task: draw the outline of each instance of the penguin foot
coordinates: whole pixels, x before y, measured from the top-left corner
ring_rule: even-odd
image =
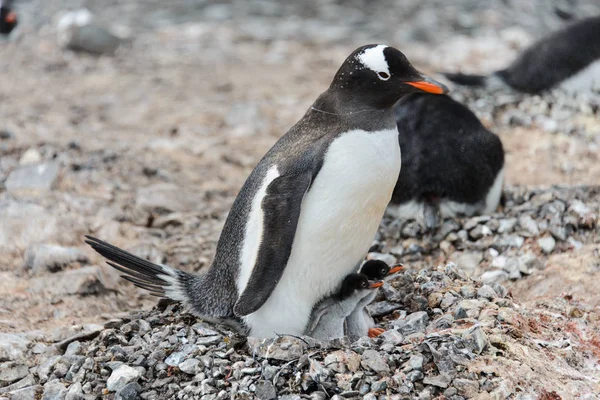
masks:
[[[380,335],[384,332],[385,332],[385,330],[381,328],[370,328],[368,332],[368,336],[372,338],[378,337]]]

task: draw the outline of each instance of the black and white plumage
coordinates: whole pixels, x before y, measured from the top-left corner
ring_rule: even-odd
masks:
[[[384,283],[380,281],[370,282],[368,275],[361,273],[352,273],[345,277],[339,292],[319,303],[313,311],[307,330],[305,334],[319,340],[329,340],[343,337],[345,334],[345,321],[359,305],[363,303],[365,298],[372,298],[376,291]]]
[[[379,328],[375,328],[375,323],[373,319],[366,308],[374,300],[377,295],[377,290],[373,290],[361,299],[356,305],[355,309],[346,317],[345,324],[346,336],[353,342],[364,336],[375,337],[384,331]],[[388,280],[403,269],[401,264],[391,267],[383,261],[379,260],[368,260],[361,266],[360,273],[366,275],[370,281],[377,281]]]
[[[600,16],[596,16],[577,21],[560,30],[545,37],[530,46],[507,68],[496,72],[488,76],[456,73],[444,73],[446,77],[457,84],[469,86],[483,86],[493,88],[509,87],[517,91],[535,94],[557,87],[572,92],[591,89],[600,88]]]
[[[500,138],[485,128],[474,114],[465,106],[447,96],[434,96],[426,94],[413,94],[403,98],[397,106],[396,113],[402,157],[402,173],[399,177],[388,212],[397,218],[408,219],[416,218],[428,228],[434,228],[443,218],[493,213],[499,205],[501,196],[504,176],[504,152]]]
[[[252,172],[238,194],[223,228],[212,265],[205,274],[194,275],[124,256],[118,251],[95,239],[88,242],[107,259],[122,267],[121,271],[132,276],[136,284],[160,295],[181,301],[197,316],[219,320],[230,319],[243,324],[251,336],[272,337],[278,334],[303,334],[314,305],[337,290],[345,276],[352,272],[368,250],[392,193],[401,165],[397,130],[392,107],[405,94],[421,91],[444,93],[447,88],[417,72],[399,50],[381,45],[367,45],[357,49],[345,60],[327,91],[320,95],[301,120],[276,142]]]
[[[12,7],[12,1],[8,0],[0,0],[0,34],[7,35],[11,33],[16,26],[18,22],[16,13]]]

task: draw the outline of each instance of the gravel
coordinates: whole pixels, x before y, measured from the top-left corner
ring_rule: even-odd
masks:
[[[72,340],[56,354],[41,354],[37,360],[30,356],[27,349],[23,355],[10,355],[13,360],[3,364],[0,385],[28,378],[31,387],[42,385],[43,398],[92,398],[108,391],[120,399],[192,398],[197,395],[209,399],[249,396],[272,399],[282,396],[299,396],[303,398],[345,398],[399,395],[411,398],[431,398],[447,393],[453,396],[495,398],[503,393],[538,393],[534,378],[525,383],[503,369],[515,362],[525,363],[535,376],[546,372],[534,372],[550,351],[559,354],[565,347],[552,345],[553,340],[565,340],[562,333],[549,335],[543,348],[535,341],[523,341],[527,321],[539,321],[541,311],[517,306],[508,298],[506,289],[496,284],[484,285],[472,280],[454,263],[439,267],[402,273],[388,283],[396,290],[404,288],[396,303],[400,309],[376,320],[387,331],[375,339],[364,337],[351,344],[346,338],[323,342],[307,337],[280,336],[273,339],[244,338],[222,327],[195,321],[176,304],[162,305],[148,312],[140,312],[109,322],[94,335]],[[414,299],[436,294],[455,300],[444,305],[423,305],[423,310],[411,312],[404,311],[415,305]],[[556,367],[573,374],[586,374],[586,365],[565,361]],[[515,346],[536,356],[522,359],[504,350]],[[554,324],[566,324],[568,320],[554,314],[544,314],[546,319],[555,318]],[[570,334],[571,347],[582,345],[581,337]],[[217,338],[206,344],[205,337]]]

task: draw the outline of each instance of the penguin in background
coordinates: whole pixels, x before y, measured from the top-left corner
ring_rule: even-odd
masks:
[[[207,320],[230,323],[251,336],[266,338],[282,334],[303,335],[315,304],[338,290],[345,276],[352,273],[369,249],[397,181],[401,164],[398,134],[393,108],[394,104],[405,95],[416,92],[445,93],[447,88],[416,70],[399,50],[383,45],[366,45],[357,49],[344,61],[327,90],[319,96],[300,121],[276,142],[254,169],[240,191],[225,222],[211,267],[205,273],[197,275],[149,262],[93,237],[88,237],[86,241],[129,281],[153,294],[182,302],[194,315]]]
[[[13,29],[17,26],[18,21],[16,12],[12,8],[12,1],[8,0],[0,0],[0,34],[5,35],[10,34]]]
[[[489,76],[457,73],[443,73],[447,78],[459,85],[485,87],[491,89],[511,88],[517,91],[532,94],[540,93],[557,87],[568,92],[576,92],[600,88],[600,16],[595,16],[577,21],[539,40],[526,49],[508,68],[495,72]]]
[[[401,99],[395,109],[395,113],[399,131],[399,138],[402,156],[402,170],[395,188],[388,213],[396,218],[407,219],[416,219],[428,229],[435,229],[443,219],[494,213],[500,202],[504,178],[504,151],[500,138],[485,128],[474,114],[467,107],[447,96],[434,96],[426,94],[415,93]]]

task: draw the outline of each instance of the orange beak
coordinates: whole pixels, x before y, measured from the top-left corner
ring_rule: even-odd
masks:
[[[5,20],[6,23],[15,23],[17,20],[17,16],[15,12],[13,10],[6,15]]]
[[[376,281],[378,282],[373,282],[369,287],[369,288],[374,289],[378,288],[382,286],[383,286],[383,281]]]
[[[404,268],[402,264],[398,264],[394,266],[390,269],[388,275],[391,275],[396,273],[400,271]]]
[[[426,76],[422,76],[423,79],[419,81],[409,81],[405,82],[405,83],[423,91],[428,93],[439,94],[444,94],[449,92],[449,90],[446,86],[441,83],[434,80]]]

